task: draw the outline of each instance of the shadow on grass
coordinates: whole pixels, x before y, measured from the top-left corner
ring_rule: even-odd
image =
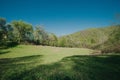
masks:
[[[8,51],[3,51],[9,48],[15,47],[19,45],[16,43],[9,43],[5,45],[0,45],[0,54],[5,54],[11,52],[7,50]]]
[[[0,50],[0,54],[5,54],[11,52],[9,51],[4,51]]]
[[[75,62],[76,65],[72,68],[76,71],[74,72],[77,72],[79,73],[80,71],[81,78],[79,79],[84,80],[116,80],[120,79],[120,56],[115,56],[111,55],[113,56],[88,56],[90,57],[86,56],[81,56],[83,57],[79,56],[75,56],[71,59]]]
[[[1,80],[33,80],[119,80],[120,78],[120,57],[119,55],[115,56],[111,55],[113,56],[75,56],[67,57],[58,62],[52,64],[46,65],[39,65],[31,69],[26,69],[20,68],[20,67],[16,69],[17,71],[14,70],[10,72],[10,71],[7,70],[7,74],[3,73],[1,77]],[[11,60],[10,63],[7,63],[8,64],[15,66],[15,65],[11,64],[12,63],[14,63],[14,60],[18,62],[22,60],[24,60],[24,58],[19,58],[17,59]],[[0,64],[4,64],[4,66],[7,66],[5,62],[7,62],[4,60],[0,60]],[[16,67],[13,68],[15,68],[21,65],[16,65]],[[72,68],[66,68],[66,66],[69,67],[69,66]],[[3,71],[7,69],[7,68],[5,69],[4,67],[4,70],[1,71],[5,72]],[[27,60],[32,60],[28,58]],[[33,65],[35,64],[33,63],[32,63]],[[30,58],[32,58],[31,56]],[[8,61],[10,60],[6,60]],[[25,64],[24,65],[25,67]],[[27,65],[28,67],[28,64]]]
[[[15,47],[19,45],[17,42],[7,42],[6,47],[8,48]]]
[[[35,67],[36,64],[40,64],[42,60],[41,61],[42,55],[34,55],[32,56],[19,57],[15,58],[6,58],[0,59],[0,80],[15,80],[12,78],[14,78],[23,73],[23,72],[28,70],[34,67]],[[18,79],[16,78],[16,80],[20,80]]]
[[[16,42],[7,42],[6,44],[2,45],[0,45],[0,50],[6,49],[18,46],[19,44]]]

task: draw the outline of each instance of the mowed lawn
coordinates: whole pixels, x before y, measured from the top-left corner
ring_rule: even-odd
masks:
[[[0,52],[0,80],[119,80],[120,78],[120,56],[118,55],[96,55],[90,55],[90,54],[95,51],[93,50],[81,48],[66,48],[56,47],[42,46],[24,45],[20,45],[15,47],[7,49],[1,49]]]

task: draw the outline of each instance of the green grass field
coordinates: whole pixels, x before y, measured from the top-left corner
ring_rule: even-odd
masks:
[[[15,58],[22,57],[37,56],[43,56],[40,58],[40,62],[42,57],[42,62],[39,63],[46,64],[59,61],[60,60],[65,57],[75,55],[88,55],[93,52],[93,50],[81,48],[82,49],[78,48],[62,48],[58,47],[42,46],[26,45],[19,45],[19,46],[7,49],[2,50],[0,56],[0,58]],[[39,62],[39,57],[38,60]]]
[[[64,48],[56,47],[42,46],[24,45],[20,45],[15,47],[6,49],[0,49],[0,80],[119,80],[120,78],[120,56],[118,55],[104,55],[100,56],[90,55],[93,51],[93,50],[81,48]]]

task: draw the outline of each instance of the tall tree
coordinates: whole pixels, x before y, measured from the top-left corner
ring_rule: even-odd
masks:
[[[23,21],[19,20],[21,21],[14,21],[11,23],[15,30],[16,30],[15,33],[17,33],[16,37],[19,43],[28,41],[30,37],[31,33],[32,35],[33,30],[32,25]],[[29,35],[29,36],[28,37],[28,35]]]
[[[53,33],[49,33],[49,45],[52,46],[58,46],[58,40],[57,36]]]
[[[36,44],[48,45],[47,44],[48,36],[47,32],[43,29],[44,28],[40,26],[36,26],[34,32],[34,39]]]
[[[4,42],[2,41],[5,41],[7,37],[7,32],[6,19],[4,18],[0,18],[0,44]]]

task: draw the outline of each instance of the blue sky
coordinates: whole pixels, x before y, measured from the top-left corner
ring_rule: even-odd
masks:
[[[11,22],[13,20],[23,20],[27,22],[32,24],[33,26],[37,25],[41,25],[44,26],[45,30],[49,32],[52,32],[59,36],[68,34],[73,33],[77,31],[83,30],[88,28],[109,26],[115,22],[115,15],[120,13],[120,0],[0,0],[0,17],[3,17],[7,19],[7,22]]]

